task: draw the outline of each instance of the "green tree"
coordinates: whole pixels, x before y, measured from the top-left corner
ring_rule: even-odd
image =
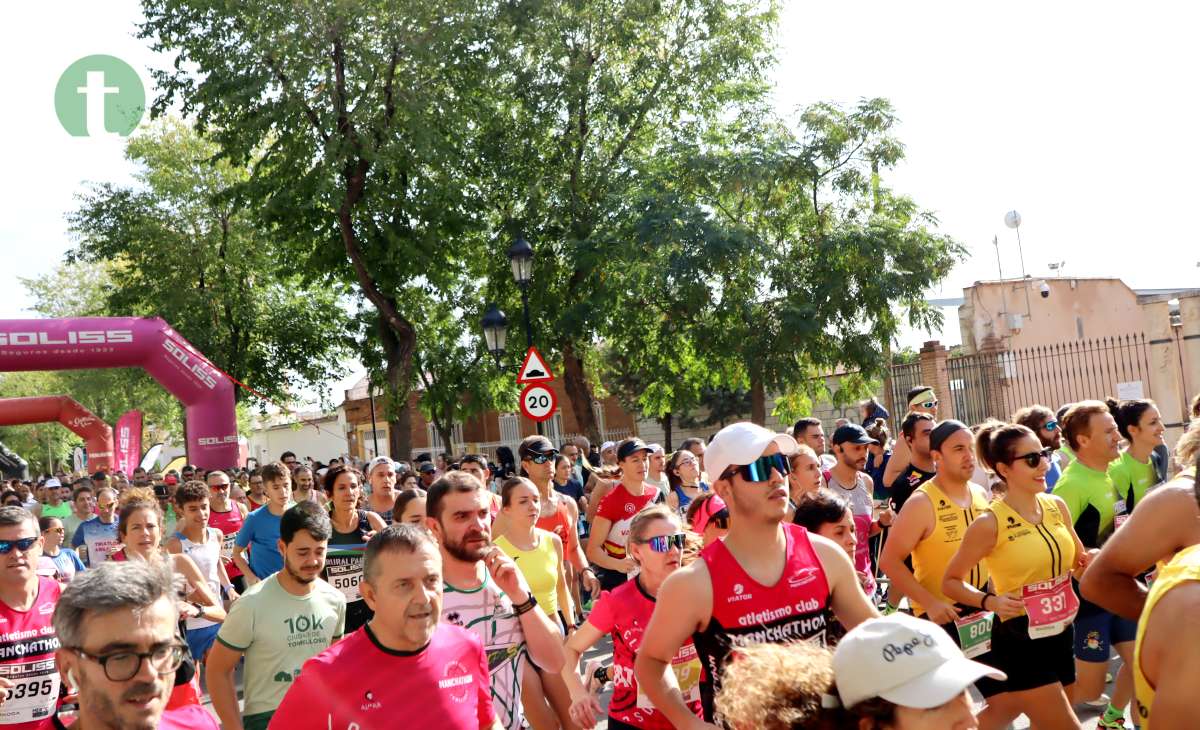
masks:
[[[627,236],[642,212],[635,207],[645,169],[678,139],[691,139],[725,115],[736,115],[741,106],[762,98],[766,90],[765,69],[771,62],[771,35],[776,19],[775,4],[736,0],[627,0],[604,4],[574,1],[509,5],[501,15],[494,86],[499,113],[483,117],[477,137],[480,183],[494,224],[506,240],[495,249],[503,250],[516,234],[525,233],[536,249],[531,292],[537,346],[560,363],[564,386],[578,424],[594,440],[599,436],[592,408],[597,383],[588,376],[586,361],[611,324],[631,314],[618,271],[654,265]],[[498,253],[491,257],[493,280],[508,281],[507,262]],[[673,396],[649,408],[660,413]]]
[[[910,200],[880,186],[880,173],[900,161],[904,149],[892,133],[896,120],[887,101],[872,98],[848,110],[829,104],[816,104],[802,111],[795,130],[768,115],[743,117],[685,154],[678,175],[701,192],[698,201],[731,231],[721,239],[719,262],[731,256],[739,264],[715,270],[711,278],[714,325],[706,356],[713,360],[736,358],[749,382],[752,421],[765,422],[767,393],[778,393],[776,415],[792,417],[829,391],[819,376],[842,369],[862,371],[862,376],[842,384],[842,399],[863,391],[887,363],[885,354],[904,316],[912,326],[931,328],[941,317],[924,299],[924,291],[944,277],[964,254],[963,246],[934,230],[936,220]]]
[[[417,335],[413,317],[400,294],[410,284],[449,290],[471,261],[478,260],[476,183],[464,175],[466,138],[477,132],[486,103],[481,90],[498,51],[485,31],[492,27],[494,6],[462,0],[433,3],[390,1],[288,3],[266,0],[227,3],[216,0],[144,0],[141,36],[177,59],[173,67],[154,74],[162,94],[153,105],[156,115],[178,103],[220,145],[222,157],[241,167],[264,151],[252,174],[238,188],[239,195],[259,203],[274,236],[288,247],[289,257],[309,281],[351,283],[378,314],[378,326],[367,333],[382,349],[393,419],[391,454],[409,454],[411,427],[407,407]]]
[[[80,206],[69,218],[80,245],[67,255],[70,262],[107,263],[108,283],[100,307],[109,315],[161,316],[221,369],[271,398],[285,401],[298,388],[319,386],[340,372],[336,363],[348,347],[348,318],[339,299],[340,289],[329,286],[306,286],[288,263],[284,252],[250,209],[230,193],[251,177],[251,169],[215,159],[218,147],[178,120],[164,119],[129,140],[126,157],[138,165],[137,186],[96,185],[82,197]],[[239,401],[249,395],[238,389]]]

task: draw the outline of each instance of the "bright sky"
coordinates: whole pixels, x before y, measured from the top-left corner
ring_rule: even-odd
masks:
[[[1015,234],[1002,223],[1005,212],[1015,208],[1022,213],[1025,269],[1032,276],[1048,275],[1047,263],[1064,261],[1067,275],[1120,276],[1135,288],[1195,285],[1200,278],[1200,249],[1190,237],[1194,177],[1200,158],[1193,138],[1200,105],[1193,77],[1200,52],[1193,37],[1200,11],[1183,3],[1012,2],[1001,5],[953,2],[791,2],[786,3],[780,33],[777,102],[781,112],[823,99],[846,103],[873,96],[889,97],[902,121],[898,134],[907,147],[907,159],[885,182],[937,214],[944,230],[968,246],[971,255],[930,298],[956,297],[973,281],[998,275],[993,236],[999,235],[1004,274],[1020,273]],[[119,56],[144,72],[156,59],[132,33],[141,7],[133,0],[12,4],[0,32],[0,52],[10,99],[18,100],[0,120],[0,130],[9,141],[0,189],[5,214],[0,217],[0,317],[26,317],[29,302],[16,278],[49,271],[69,247],[64,216],[85,181],[128,182],[131,170],[122,157],[122,141],[69,137],[58,124],[51,101],[58,74],[77,58],[98,52]],[[948,310],[945,344],[959,340],[954,310]],[[903,344],[919,345],[926,335],[907,332]]]

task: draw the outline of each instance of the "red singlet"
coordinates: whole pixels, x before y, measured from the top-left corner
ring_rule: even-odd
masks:
[[[780,578],[774,586],[764,586],[748,575],[722,541],[713,542],[701,551],[700,555],[707,567],[712,587],[712,614],[706,628],[692,638],[706,670],[705,680],[711,690],[704,693],[706,718],[713,718],[711,699],[719,685],[721,671],[730,654],[736,647],[765,643],[783,643],[801,640],[825,644],[826,631],[832,619],[830,590],[826,576],[805,529],[794,524],[784,523],[786,546],[785,566]]]
[[[244,522],[244,518],[237,504],[231,501],[230,503],[231,509],[226,512],[210,511],[208,525],[220,530],[223,536],[220,554],[230,580],[243,574],[232,560],[233,551],[237,534]]]

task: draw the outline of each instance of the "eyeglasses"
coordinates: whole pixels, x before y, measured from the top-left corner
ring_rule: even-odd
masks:
[[[8,554],[15,547],[22,552],[28,551],[37,541],[38,537],[27,537],[12,541],[0,541],[0,554]]]
[[[1014,463],[1022,460],[1031,468],[1037,468],[1041,460],[1044,459],[1048,462],[1050,461],[1054,452],[1054,448],[1048,447],[1047,448],[1034,452],[1014,457],[1009,463]]]
[[[651,550],[657,553],[666,553],[675,548],[683,549],[686,541],[686,536],[683,532],[674,534],[654,537],[644,540],[636,541],[649,546]]]
[[[785,476],[791,472],[787,457],[781,454],[773,454],[760,457],[750,464],[742,465],[735,465],[730,467],[731,472],[741,474],[745,480],[752,482],[767,482],[770,478],[772,470],[778,471],[781,475]]]
[[[96,662],[101,665],[108,680],[116,682],[128,681],[139,673],[143,660],[149,660],[151,668],[161,676],[174,672],[181,665],[184,655],[183,645],[176,643],[158,645],[149,652],[119,652],[103,656],[92,655],[78,648],[72,649],[82,657]]]
[[[527,454],[524,458],[536,464],[544,464],[553,460],[558,456],[558,451],[552,451],[533,453]]]
[[[1055,420],[1049,420],[1041,427],[1045,430],[1050,431],[1056,431],[1059,427],[1059,423]]]

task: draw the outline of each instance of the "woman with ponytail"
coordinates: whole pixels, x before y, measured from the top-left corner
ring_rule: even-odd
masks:
[[[1108,467],[1108,474],[1120,499],[1125,500],[1125,513],[1131,513],[1135,505],[1142,500],[1149,489],[1168,480],[1169,452],[1163,439],[1166,430],[1158,409],[1153,401],[1141,399],[1118,401],[1109,397],[1106,404],[1118,427],[1120,434],[1128,443],[1128,448]]]

